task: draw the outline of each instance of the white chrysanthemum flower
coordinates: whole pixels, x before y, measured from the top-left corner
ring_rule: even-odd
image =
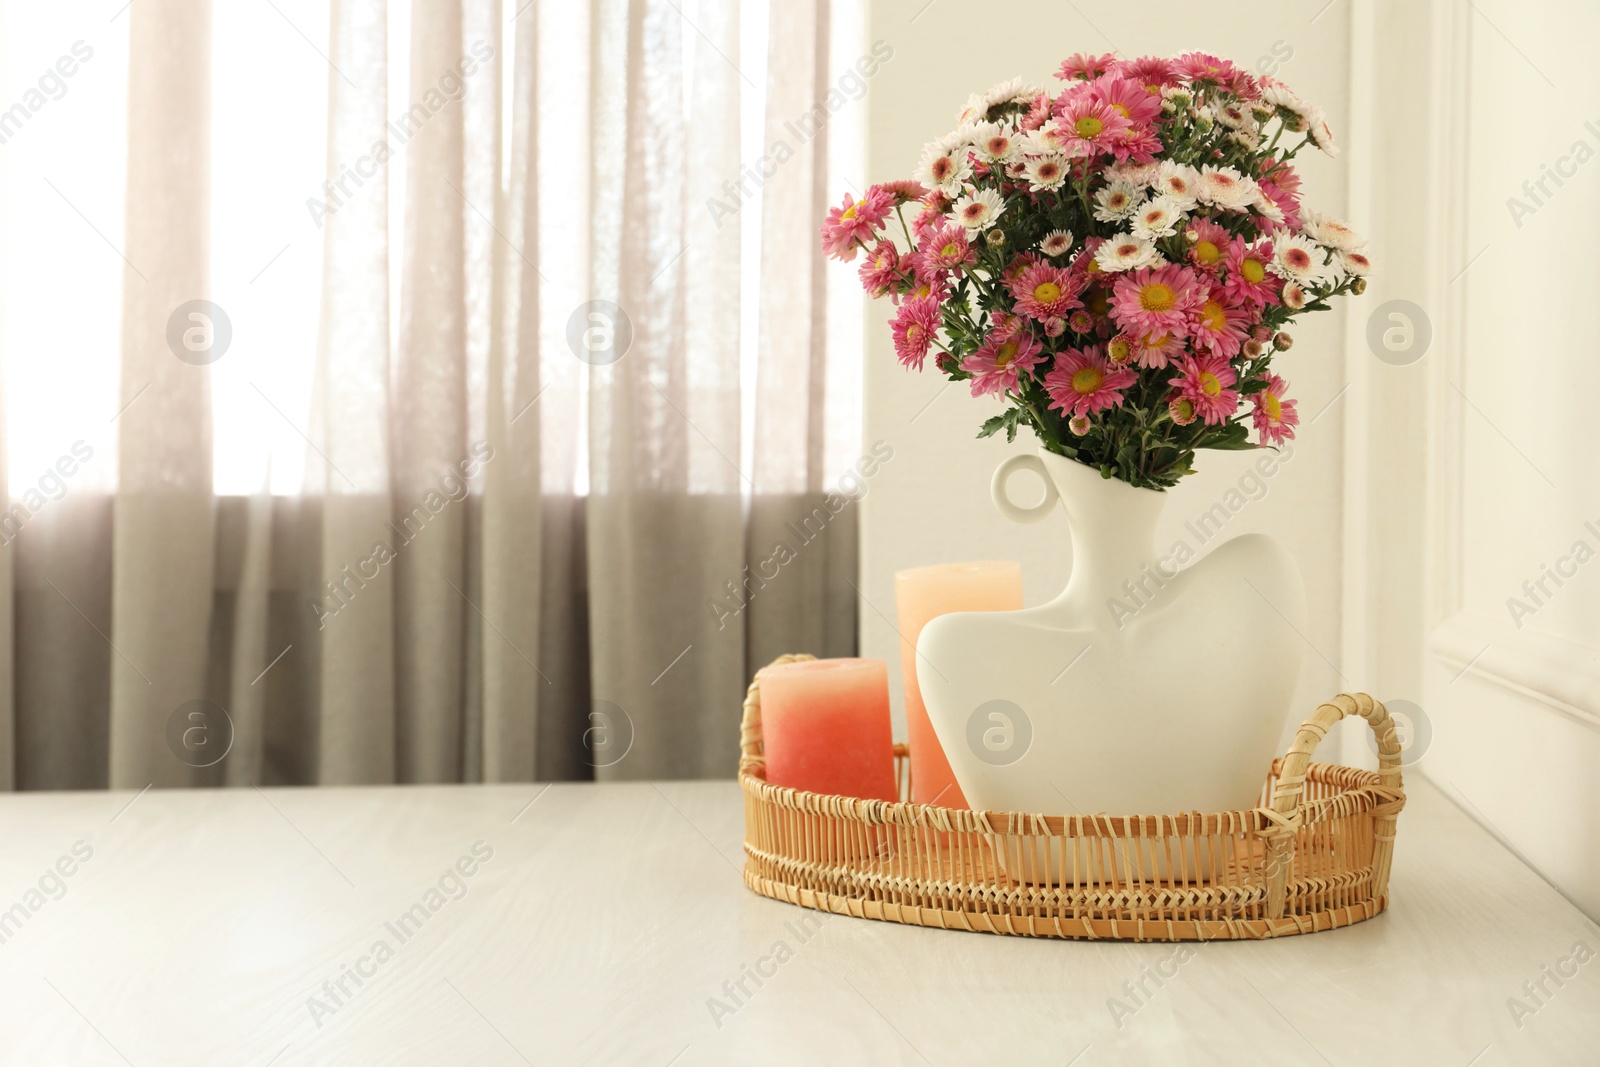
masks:
[[[1053,123],[1049,123],[1039,129],[1028,131],[1023,135],[1022,152],[1027,155],[1062,154],[1067,137],[1064,131]]]
[[[1020,152],[1020,146],[1014,130],[1008,125],[996,122],[984,122],[976,125],[973,130],[971,143],[979,156],[989,162],[1005,162],[1016,158]]]
[[[943,136],[938,143],[947,150],[953,150],[959,148],[969,148],[976,144],[977,138],[986,127],[988,123],[980,122],[966,122],[958,125],[956,129]]]
[[[1304,100],[1282,83],[1272,79],[1262,79],[1262,102],[1276,109],[1286,128],[1293,132],[1304,132],[1308,130],[1315,107]]]
[[[1175,234],[1185,217],[1185,210],[1176,200],[1165,196],[1158,196],[1140,205],[1132,217],[1131,230],[1134,236],[1152,241]]]
[[[956,195],[972,171],[966,147],[948,148],[938,141],[925,146],[915,177],[923,185],[930,188],[937,188],[949,195]]]
[[[992,226],[1003,209],[1005,203],[999,193],[992,189],[971,189],[953,204],[951,213],[954,220],[960,223],[970,232],[977,232]]]
[[[1199,179],[1199,172],[1192,167],[1169,160],[1164,160],[1159,166],[1152,184],[1158,195],[1166,196],[1182,204],[1185,210],[1191,209],[1197,202]]]
[[[1093,213],[1097,220],[1105,222],[1117,222],[1127,219],[1137,207],[1141,198],[1141,189],[1130,182],[1120,180],[1113,180],[1094,195],[1096,206]]]
[[[1095,255],[1095,262],[1103,271],[1117,272],[1159,265],[1165,261],[1151,241],[1130,235],[1119,235],[1108,239],[1100,246]]]
[[[1140,189],[1150,186],[1159,172],[1160,164],[1153,162],[1139,163],[1126,162],[1114,164],[1106,168],[1104,172],[1108,181],[1125,181]]]
[[[961,135],[965,144],[975,149],[986,139],[993,134],[999,132],[1002,124],[985,120],[981,120],[959,126],[956,132]]]
[[[1227,139],[1231,142],[1251,151],[1258,148],[1261,140],[1259,131],[1254,125],[1240,129],[1232,130],[1227,134]]]
[[[1234,130],[1243,129],[1247,124],[1251,117],[1246,105],[1236,100],[1228,100],[1212,104],[1210,110],[1213,119],[1220,124]]]
[[[1073,235],[1069,230],[1058,229],[1050,232],[1042,239],[1039,246],[1041,251],[1044,255],[1053,257],[1063,255],[1070,251],[1073,245]]]
[[[1024,172],[1032,191],[1042,191],[1058,189],[1063,183],[1067,174],[1066,160],[1061,155],[1052,153],[1026,160]]]
[[[1340,265],[1346,274],[1356,276],[1365,276],[1371,270],[1371,261],[1364,253],[1352,251],[1348,252],[1336,253]]]
[[[1354,230],[1341,221],[1315,211],[1307,211],[1303,217],[1302,231],[1308,237],[1320,244],[1344,252],[1353,251],[1362,247],[1366,243]]]
[[[1038,91],[1026,83],[1019,77],[1014,77],[993,86],[980,96],[986,110],[993,106],[1017,102],[1023,99],[1031,99]]]
[[[1251,205],[1254,211],[1260,216],[1270,222],[1277,224],[1285,223],[1285,216],[1282,210],[1275,201],[1258,191],[1258,195]]]
[[[1328,252],[1304,235],[1279,233],[1273,237],[1273,260],[1269,268],[1287,282],[1293,282],[1305,286],[1315,286],[1329,279],[1333,273],[1327,261]]]
[[[1331,128],[1327,122],[1324,113],[1320,107],[1312,107],[1307,115],[1308,127],[1312,142],[1330,158],[1337,158],[1339,152]]]
[[[1202,169],[1198,185],[1197,196],[1200,202],[1217,206],[1226,210],[1246,211],[1257,197],[1258,187],[1255,181],[1232,167],[1216,167],[1208,165]]]
[[[957,113],[956,121],[959,126],[985,120],[988,107],[983,95],[975,92],[970,95]]]
[[[1272,78],[1260,78],[1261,97],[1264,102],[1272,106],[1303,114],[1307,108],[1306,102],[1282,82]]]

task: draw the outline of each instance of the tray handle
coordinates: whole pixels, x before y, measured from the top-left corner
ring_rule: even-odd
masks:
[[[1312,753],[1331,727],[1347,716],[1364,717],[1376,737],[1379,756],[1379,783],[1375,791],[1387,800],[1375,813],[1372,896],[1377,902],[1386,899],[1397,817],[1405,802],[1401,769],[1401,747],[1392,719],[1383,704],[1365,693],[1342,694],[1323,704],[1304,722],[1283,759],[1269,808],[1262,809],[1273,824],[1267,832],[1268,918],[1281,918],[1286,904],[1286,889],[1296,833],[1300,827],[1299,803]]]

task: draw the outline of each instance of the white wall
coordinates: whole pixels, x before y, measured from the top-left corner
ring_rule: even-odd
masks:
[[[1593,327],[1600,241],[1600,92],[1587,74],[1600,28],[1600,9],[1583,2],[1480,0],[1476,10],[1441,1],[1405,7],[1361,3],[1357,55],[1396,75],[1372,111],[1373,145],[1358,182],[1383,209],[1387,239],[1408,252],[1410,271],[1389,275],[1374,295],[1416,300],[1433,326],[1435,347],[1415,366],[1383,369],[1368,383],[1372,400],[1391,417],[1373,421],[1368,468],[1370,516],[1414,515],[1419,519],[1369,550],[1367,601],[1406,605],[1397,615],[1372,620],[1378,640],[1413,657],[1433,740],[1418,768],[1468,813],[1506,840],[1591,916],[1600,916],[1600,478],[1595,463],[1593,399],[1600,394],[1600,338]],[[1550,167],[1563,173],[1529,193]],[[1400,480],[1383,468],[1411,468]]]
[[[982,3],[872,0],[867,37],[889,41],[896,54],[874,79],[868,98],[866,183],[911,175],[924,142],[952,128],[956,111],[968,94],[1015,75],[1043,83],[1069,53],[1115,50],[1127,56],[1209,50],[1255,69],[1260,58],[1293,51],[1277,74],[1304,96],[1325,106],[1336,132],[1347,129],[1349,7],[1336,3],[1312,23],[1320,4],[1257,8],[1255,17],[1221,19],[1213,6],[1173,2],[1085,7],[1093,27],[1070,7],[1004,0]],[[998,516],[988,498],[992,470],[1011,451],[1000,439],[974,440],[981,420],[999,409],[997,402],[973,400],[960,383],[948,386],[935,372],[908,374],[896,363],[885,323],[892,309],[886,303],[867,306],[865,440],[888,440],[897,451],[863,503],[861,654],[889,659],[899,708],[898,636],[888,621],[894,618],[893,573],[901,568],[986,557],[1022,560],[1027,603],[1031,605],[1059,592],[1070,568],[1069,535],[1063,515],[1032,526],[1017,526]],[[1279,536],[1294,552],[1307,581],[1310,612],[1298,706],[1307,713],[1335,692],[1364,688],[1366,679],[1329,665],[1341,663],[1341,460],[1345,398],[1303,429],[1292,458],[1268,483],[1267,496],[1243,508],[1230,523],[1229,534],[1260,530]],[[1345,387],[1343,318],[1336,311],[1308,319],[1281,366],[1308,420]],[[1172,493],[1158,541],[1163,547],[1183,536],[1183,524],[1216,503],[1256,458],[1251,454],[1211,452],[1200,455],[1200,471]],[[1319,155],[1302,158],[1308,203],[1337,215],[1346,213],[1345,166]]]

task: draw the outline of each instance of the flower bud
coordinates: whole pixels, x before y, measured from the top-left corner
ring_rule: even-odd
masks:
[[[1351,286],[1351,292],[1356,295],[1360,295],[1366,291],[1367,287],[1367,282],[1366,278],[1357,276]]]
[[[1079,415],[1070,419],[1068,425],[1071,432],[1077,436],[1081,437],[1087,434],[1090,428],[1090,421],[1087,416]]]
[[[990,248],[1000,248],[1005,244],[1006,238],[1004,232],[997,227],[990,230],[986,237],[986,242]]]
[[[1271,328],[1263,323],[1257,323],[1251,330],[1251,337],[1260,342],[1267,342],[1271,337],[1273,332]]]
[[[1276,348],[1281,351],[1286,351],[1292,348],[1294,342],[1292,336],[1285,332],[1280,331],[1274,338],[1274,343]]]

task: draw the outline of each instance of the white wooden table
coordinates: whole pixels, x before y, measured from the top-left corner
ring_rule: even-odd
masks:
[[[1038,941],[822,916],[755,896],[740,881],[742,806],[735,783],[528,786],[6,795],[0,801],[0,1030],[0,1063],[21,1065],[578,1064],[1078,1064],[1592,1064],[1600,1062],[1600,959],[1571,960],[1577,942],[1600,952],[1600,931],[1428,784],[1412,779],[1399,837],[1389,913],[1351,929],[1269,942],[1190,945]],[[1544,968],[1577,971],[1557,987]],[[1514,1020],[1510,997],[1534,1010]]]

